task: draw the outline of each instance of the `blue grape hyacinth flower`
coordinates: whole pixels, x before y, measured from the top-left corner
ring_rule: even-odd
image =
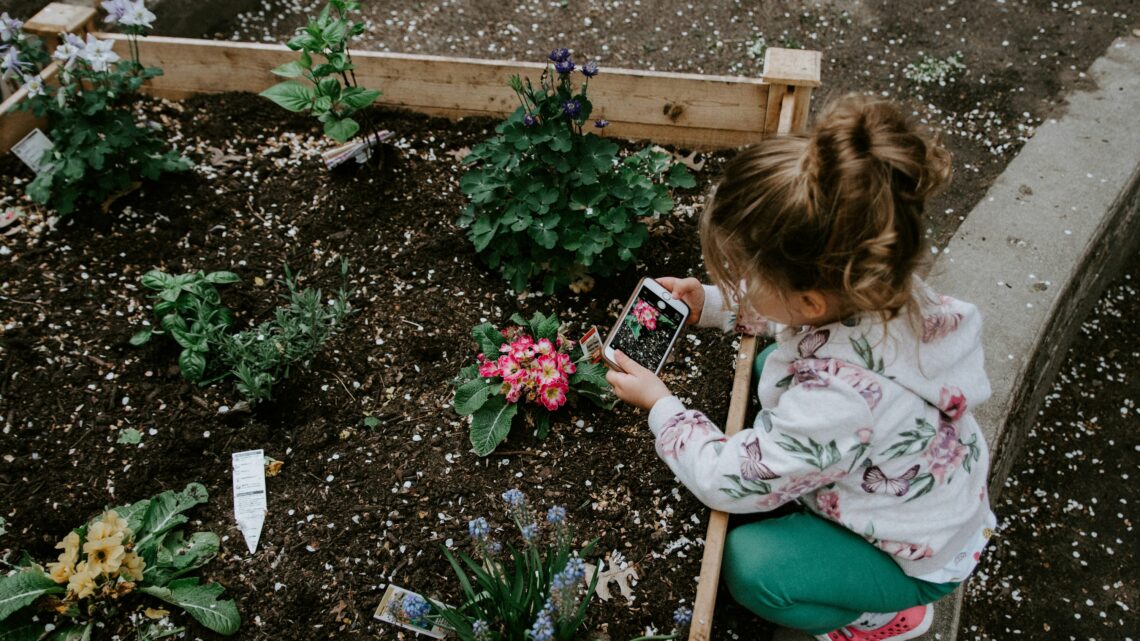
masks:
[[[566,510],[564,507],[555,505],[548,509],[546,517],[547,522],[553,525],[558,525],[564,523],[566,516]]]
[[[488,523],[485,518],[481,517],[468,521],[469,533],[472,538],[477,541],[482,541],[486,539],[489,534],[490,530]]]

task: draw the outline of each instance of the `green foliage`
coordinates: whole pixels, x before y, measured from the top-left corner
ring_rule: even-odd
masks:
[[[247,330],[231,333],[234,313],[223,305],[215,285],[237,282],[239,277],[230,272],[197,273],[172,275],[154,269],[141,278],[142,285],[155,292],[154,311],[158,326],[141,330],[130,340],[133,345],[143,345],[155,334],[169,333],[182,349],[178,364],[185,379],[201,384],[208,384],[231,376],[235,378],[237,389],[251,405],[271,398],[274,385],[288,377],[291,368],[298,364],[305,366],[327,340],[341,329],[343,320],[351,313],[350,294],[343,286],[330,304],[325,304],[321,290],[312,288],[300,289],[286,266],[287,304],[276,309],[273,318]],[[347,261],[341,261],[342,278],[347,282]]]
[[[557,317],[536,312],[529,320],[515,313],[510,320],[518,324],[501,331],[487,322],[473,328],[472,335],[479,348],[478,363],[463,367],[455,381],[454,407],[461,416],[470,416],[470,439],[474,450],[480,457],[491,453],[508,435],[516,415],[522,412],[541,439],[546,437],[552,414],[574,398],[583,397],[600,406],[611,408],[615,400],[607,394],[610,388],[605,379],[605,367],[589,361],[584,353],[576,360],[570,359],[576,343],[566,338]]]
[[[369,106],[381,95],[380,91],[358,87],[348,46],[350,38],[364,33],[365,23],[348,20],[348,13],[360,10],[360,3],[353,0],[331,0],[327,6],[286,44],[290,49],[302,52],[299,59],[282,65],[272,70],[275,75],[290,79],[273,86],[259,94],[291,112],[311,112],[324,126],[325,135],[339,142],[344,142],[356,135],[362,127],[352,116]],[[370,135],[376,135],[369,120],[364,121]],[[296,78],[305,79],[309,84],[297,83]],[[325,62],[320,62],[313,56],[321,56]]]
[[[519,547],[509,544],[501,555],[494,551],[499,547],[485,535],[474,537],[475,556],[442,548],[460,584],[463,602],[459,607],[433,604],[434,617],[451,629],[461,641],[525,641],[536,638],[564,641],[575,639],[585,620],[587,608],[598,581],[596,572],[586,583],[582,559],[593,552],[597,540],[588,542],[577,554],[572,551],[573,532],[563,521],[540,523],[525,501],[509,509],[509,515],[522,539]],[[535,634],[540,626],[535,621],[544,617],[553,627],[551,636]],[[485,519],[476,519],[469,524],[469,532],[480,534],[471,524],[487,525]]]
[[[140,123],[132,111],[142,86],[147,80],[163,74],[160,68],[143,66],[138,59],[135,34],[130,36],[132,59],[113,62],[119,58],[114,53],[98,54],[100,45],[109,47],[109,42],[89,38],[86,48],[95,55],[80,54],[82,42],[76,39],[60,47],[71,46],[74,54],[62,60],[58,88],[41,83],[19,107],[47,119],[53,148],[44,154],[45,167],[28,186],[27,193],[32,200],[51,207],[61,214],[70,214],[80,205],[104,203],[128,191],[143,179],[156,180],[164,173],[182,171],[191,167],[190,162],[174,151],[167,149],[158,123]]]
[[[668,154],[648,148],[622,158],[617,143],[582,131],[594,108],[587,97],[588,79],[575,89],[570,73],[546,69],[537,88],[515,76],[509,81],[523,105],[495,129],[498,135],[474,147],[464,162],[472,165],[459,184],[470,203],[457,223],[465,229],[478,254],[520,293],[537,280],[547,294],[587,274],[608,275],[631,265],[649,235],[643,219],[672,211],[671,187],[694,187],[695,181],[683,165],[673,165]]]
[[[44,622],[32,619],[30,606],[44,598],[53,600],[43,611],[57,611],[61,616],[54,639],[88,639],[97,621],[117,615],[116,600],[133,591],[148,594],[180,607],[207,628],[224,635],[234,634],[241,624],[235,601],[218,599],[224,589],[218,584],[200,584],[198,578],[186,576],[204,565],[218,553],[220,542],[218,536],[209,532],[196,532],[186,539],[180,527],[187,522],[186,511],[207,501],[208,495],[203,485],[192,483],[180,492],[166,491],[149,499],[111,509],[93,518],[72,532],[58,547],[65,550],[58,563],[49,564],[50,575],[41,565],[32,564],[0,578],[0,639],[40,639],[44,632]],[[95,571],[87,561],[77,563],[83,542],[92,540],[98,527],[100,541],[110,541],[123,562]],[[88,578],[91,590],[82,590],[83,581],[71,583],[76,576]],[[116,553],[108,552],[107,558],[116,558]],[[77,552],[69,557],[68,547]]]
[[[944,86],[955,81],[960,73],[967,68],[962,61],[962,52],[957,52],[941,60],[929,54],[917,63],[910,63],[903,70],[904,77],[918,84],[925,85],[936,84],[940,86]]]

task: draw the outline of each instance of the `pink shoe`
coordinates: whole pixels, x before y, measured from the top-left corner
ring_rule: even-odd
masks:
[[[933,607],[929,605],[920,605],[901,611],[887,624],[872,630],[860,629],[850,625],[821,636],[816,637],[821,641],[904,641],[914,639],[928,631],[931,626],[933,617]]]

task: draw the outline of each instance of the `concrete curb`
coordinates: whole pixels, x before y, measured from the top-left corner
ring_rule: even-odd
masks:
[[[1070,94],[1064,114],[1043,124],[966,219],[937,262],[929,281],[935,290],[976,304],[983,313],[986,368],[993,387],[993,397],[975,411],[992,451],[990,495],[997,498],[1079,326],[1127,257],[1140,248],[1140,123],[1136,106],[1140,104],[1140,37],[1118,38],[1087,72],[1097,88]],[[938,604],[934,628],[921,639],[956,640],[962,604],[961,588]]]

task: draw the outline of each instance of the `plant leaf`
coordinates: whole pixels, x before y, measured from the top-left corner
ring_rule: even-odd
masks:
[[[496,386],[489,383],[488,379],[480,377],[469,381],[456,389],[454,404],[455,410],[461,415],[465,416],[473,414],[482,407]]]
[[[206,364],[206,358],[202,353],[191,348],[186,348],[181,353],[179,357],[179,367],[184,378],[191,381],[200,381],[204,376]]]
[[[286,81],[273,86],[258,94],[269,99],[280,106],[292,112],[298,112],[310,109],[315,96],[314,89],[292,81]]]
[[[180,492],[169,490],[153,497],[149,502],[140,527],[136,534],[135,549],[141,556],[158,545],[161,535],[188,520],[182,513],[197,505],[207,501],[208,494],[204,486],[197,483],[190,483]]]
[[[519,407],[515,404],[508,403],[503,396],[493,396],[487,400],[479,411],[474,414],[470,429],[470,440],[477,455],[485,456],[492,452],[506,437],[509,432],[512,421]]]
[[[324,130],[325,135],[339,142],[345,142],[354,136],[359,129],[359,124],[351,118],[329,120],[325,123]]]
[[[290,61],[271,70],[271,73],[280,77],[291,78],[301,77],[307,68],[302,65],[300,61]]]
[[[197,577],[173,581],[165,587],[145,586],[139,590],[182,608],[202,625],[222,635],[231,635],[239,629],[241,621],[235,602],[231,600],[216,600],[225,591],[221,585],[214,583],[199,586]]]
[[[0,622],[12,614],[35,601],[38,597],[48,594],[56,594],[65,592],[64,586],[57,584],[40,569],[32,568],[0,578]]]
[[[235,283],[240,281],[240,277],[236,273],[225,271],[215,271],[205,275],[205,281],[214,284],[228,284]]]
[[[134,346],[141,346],[149,341],[153,334],[154,328],[152,327],[147,327],[132,336],[129,342]]]

